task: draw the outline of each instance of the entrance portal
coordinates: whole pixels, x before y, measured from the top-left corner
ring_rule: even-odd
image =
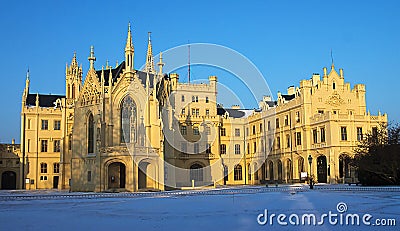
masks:
[[[16,173],[12,171],[7,171],[2,173],[1,189],[16,189]]]
[[[319,156],[317,159],[317,179],[319,183],[327,183],[327,163],[326,156]]]
[[[111,164],[110,164],[108,168],[108,188],[114,189],[119,188],[125,188],[125,183],[126,179],[125,169],[126,169],[124,164],[120,162],[116,162]]]

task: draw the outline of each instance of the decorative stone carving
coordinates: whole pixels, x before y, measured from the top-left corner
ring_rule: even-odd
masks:
[[[333,106],[341,106],[339,105],[345,104],[345,102],[340,96],[337,92],[334,92],[331,96],[330,95],[326,101],[326,104]]]

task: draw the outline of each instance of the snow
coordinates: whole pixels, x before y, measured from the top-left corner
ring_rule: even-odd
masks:
[[[0,230],[115,230],[119,229],[128,230],[201,230],[205,231],[216,230],[399,230],[400,200],[400,189],[388,191],[374,190],[356,190],[361,188],[355,187],[348,187],[337,190],[308,190],[306,186],[294,188],[286,187],[273,188],[245,187],[218,190],[212,189],[196,191],[182,191],[155,193],[117,194],[105,194],[83,193],[70,193],[66,192],[42,191],[29,192],[25,191],[0,191]],[[327,222],[320,226],[304,225],[294,226],[290,225],[284,226],[278,225],[276,219],[272,225],[267,224],[262,226],[257,223],[257,216],[267,208],[269,213],[297,214],[315,213],[317,217],[322,213],[337,212],[336,205],[340,202],[345,202],[348,208],[347,213],[371,214],[374,218],[395,218],[397,226],[391,227],[370,227],[363,225],[331,225]],[[28,198],[7,198],[7,196],[25,196],[32,196]],[[71,198],[63,198],[62,195],[71,195]],[[55,196],[54,198],[45,196]]]

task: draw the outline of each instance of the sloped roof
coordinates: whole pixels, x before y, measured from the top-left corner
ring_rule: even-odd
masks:
[[[50,95],[52,94],[47,95],[43,94],[39,94],[39,106],[42,107],[54,107],[55,105],[56,100],[59,99],[65,98],[65,96],[63,95]],[[29,106],[36,106],[36,98],[37,94],[28,94],[27,98],[26,99],[26,105]]]

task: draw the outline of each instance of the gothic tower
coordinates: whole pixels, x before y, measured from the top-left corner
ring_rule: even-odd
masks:
[[[72,59],[71,63],[68,67],[68,63],[66,66],[66,95],[67,103],[69,104],[73,104],[77,99],[79,95],[79,93],[82,87],[82,66],[79,67],[77,61],[76,57],[76,53],[74,53],[74,55]]]

